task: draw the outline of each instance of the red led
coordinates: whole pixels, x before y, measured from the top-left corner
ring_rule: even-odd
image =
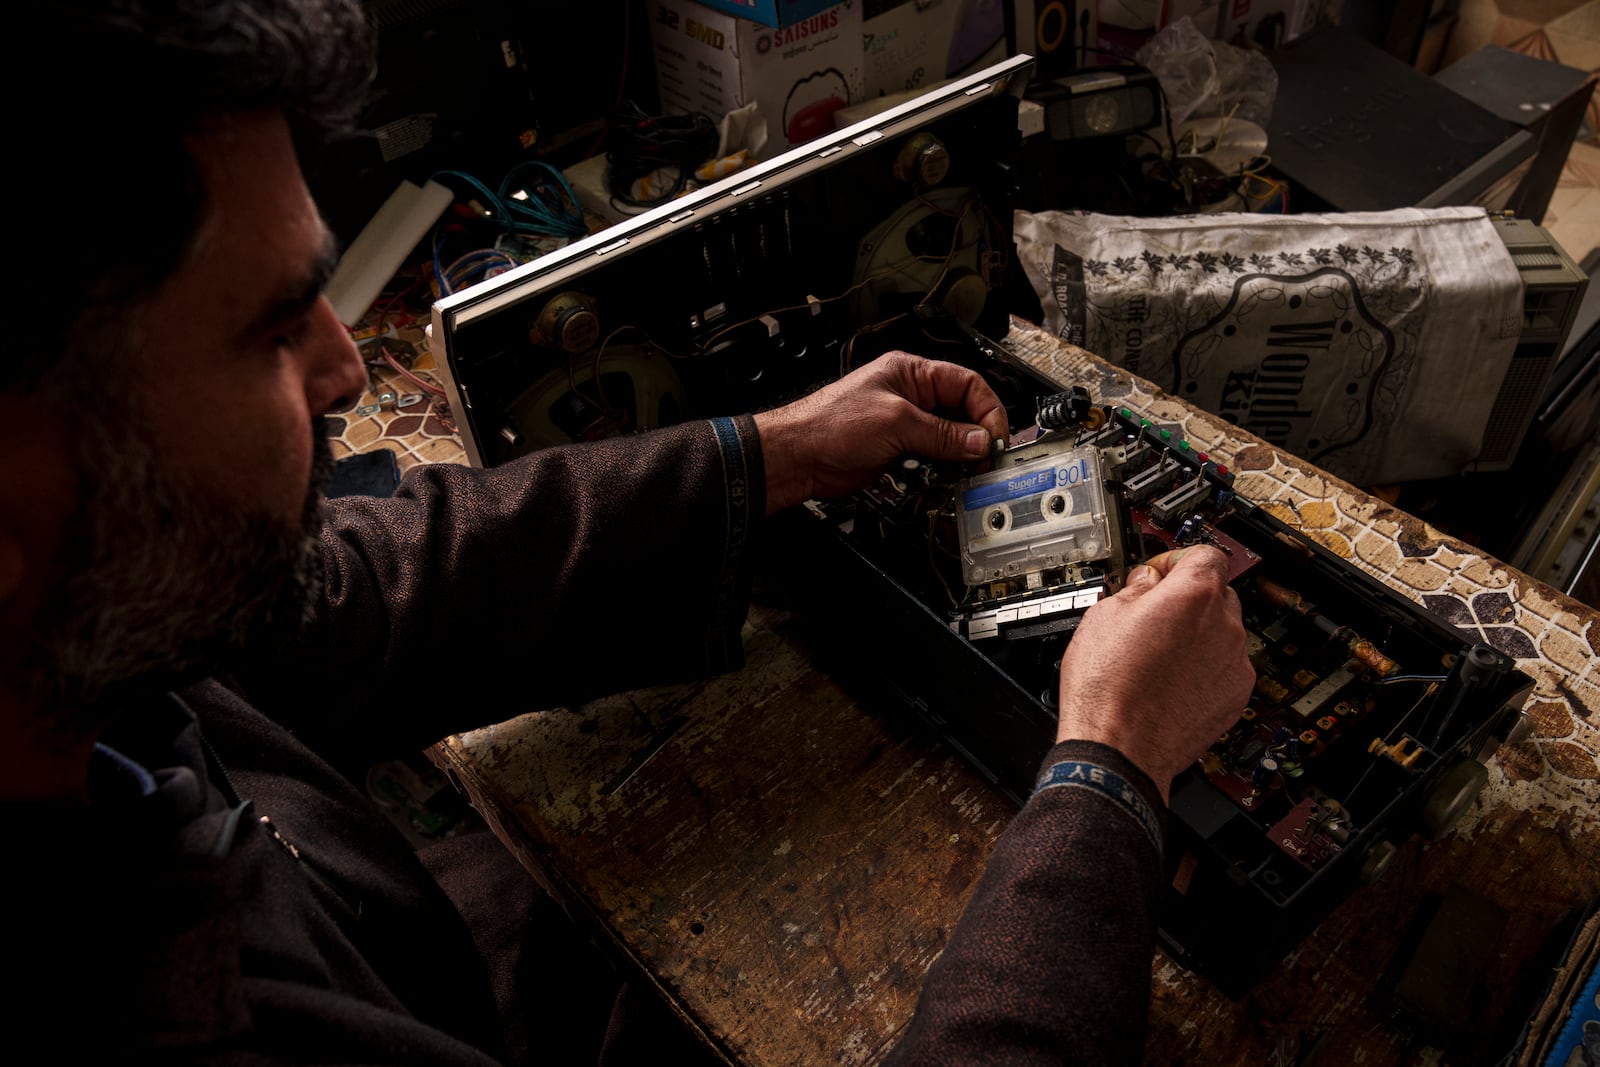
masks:
[[[1197,455],[1199,460],[1203,463],[1208,462],[1209,458],[1207,454],[1203,452],[1199,452]]]
[[[1219,465],[1217,469],[1220,476],[1228,473],[1228,468],[1224,465]]]

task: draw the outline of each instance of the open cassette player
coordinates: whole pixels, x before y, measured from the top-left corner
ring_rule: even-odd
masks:
[[[1041,375],[1004,348],[1011,313],[1027,314],[1010,237],[1019,156],[1018,105],[1032,62],[1016,56],[439,302],[430,332],[471,463],[490,467],[537,448],[782,403],[897,347],[977,368],[1006,403],[1013,435],[1006,450],[980,466],[906,459],[861,493],[796,509],[772,524],[797,611],[845,655],[865,659],[891,713],[914,712],[1020,803],[1054,737],[1058,661],[1082,616],[1141,560],[1175,545],[1209,542],[1228,554],[1259,680],[1237,723],[1173,784],[1165,859],[1171,880],[1158,926],[1166,951],[1234,996],[1249,989],[1338,902],[1382,875],[1408,838],[1445,832],[1481,789],[1492,749],[1526,729],[1521,706],[1533,684],[1507,657],[1452,628],[1237,493],[1233,474],[1170,427]]]
[[[1172,787],[1165,856],[1170,882],[1157,928],[1167,954],[1238,997],[1264,978],[1294,945],[1354,889],[1382,878],[1409,838],[1441,836],[1487,783],[1486,761],[1500,743],[1526,735],[1523,704],[1534,684],[1507,655],[1472,640],[1235,492],[1233,473],[1182,438],[1180,427],[1156,424],[1132,409],[1095,406],[1079,390],[1059,392],[1019,364],[989,374],[1004,397],[1020,397],[1012,427],[1031,401],[1042,414],[1072,404],[1090,410],[1081,421],[1060,421],[1009,449],[988,474],[916,462],[850,499],[809,503],[805,520],[823,532],[785,555],[810,565],[793,583],[840,642],[871,649],[895,702],[919,711],[959,751],[1020,802],[1027,795],[1055,733],[1057,676],[1063,651],[1089,606],[1117,590],[1131,565],[1170,548],[1206,542],[1225,552],[1241,603],[1258,684],[1238,720]]]

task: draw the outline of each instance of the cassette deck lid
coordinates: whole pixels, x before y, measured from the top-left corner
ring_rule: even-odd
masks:
[[[838,344],[862,326],[846,319],[864,285],[853,275],[862,242],[882,221],[928,197],[933,185],[910,186],[893,155],[917,135],[943,135],[953,163],[936,185],[943,199],[896,229],[904,261],[875,266],[873,313],[889,318],[940,286],[959,293],[963,308],[992,292],[978,325],[1003,334],[1008,314],[996,280],[1009,262],[1011,211],[1006,165],[1021,145],[1015,111],[1033,65],[1023,54],[941,87],[436,302],[429,337],[468,456],[474,466],[493,466],[529,448],[528,422],[550,418],[561,397],[533,412],[517,401],[555,373],[572,378],[591,402],[650,358],[676,372],[700,373],[687,357],[752,332],[791,342],[789,352],[804,358],[804,373],[786,365],[750,368],[744,377],[820,384],[822,369],[842,373]],[[735,404],[749,394],[716,393],[702,382],[675,387],[672,374],[652,373],[648,392],[622,422],[642,430],[708,405]],[[599,329],[571,330],[599,347],[561,349],[535,328],[548,304],[574,293],[562,314],[598,317]],[[909,268],[945,256],[925,295],[922,277]],[[950,190],[962,202],[953,229],[948,219]],[[827,320],[831,336],[822,337],[807,319]],[[962,239],[956,256],[951,233]]]

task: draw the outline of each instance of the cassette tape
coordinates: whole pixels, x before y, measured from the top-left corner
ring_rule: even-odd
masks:
[[[1029,460],[965,480],[960,487],[959,532],[964,574],[968,586],[1088,561],[1105,559],[1110,553],[1110,535],[1100,451],[1091,445]]]

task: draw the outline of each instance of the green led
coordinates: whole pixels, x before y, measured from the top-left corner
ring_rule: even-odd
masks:
[[[1151,424],[1148,420],[1141,420],[1140,425],[1141,430],[1150,428]]]
[[[1131,409],[1124,407],[1119,410],[1119,414],[1124,417],[1132,419],[1133,415]]]
[[[1176,446],[1180,452],[1187,452],[1190,448],[1190,444],[1185,440],[1180,440]]]
[[[1162,429],[1160,432],[1160,436],[1163,441],[1171,440],[1171,431],[1168,429]]]

